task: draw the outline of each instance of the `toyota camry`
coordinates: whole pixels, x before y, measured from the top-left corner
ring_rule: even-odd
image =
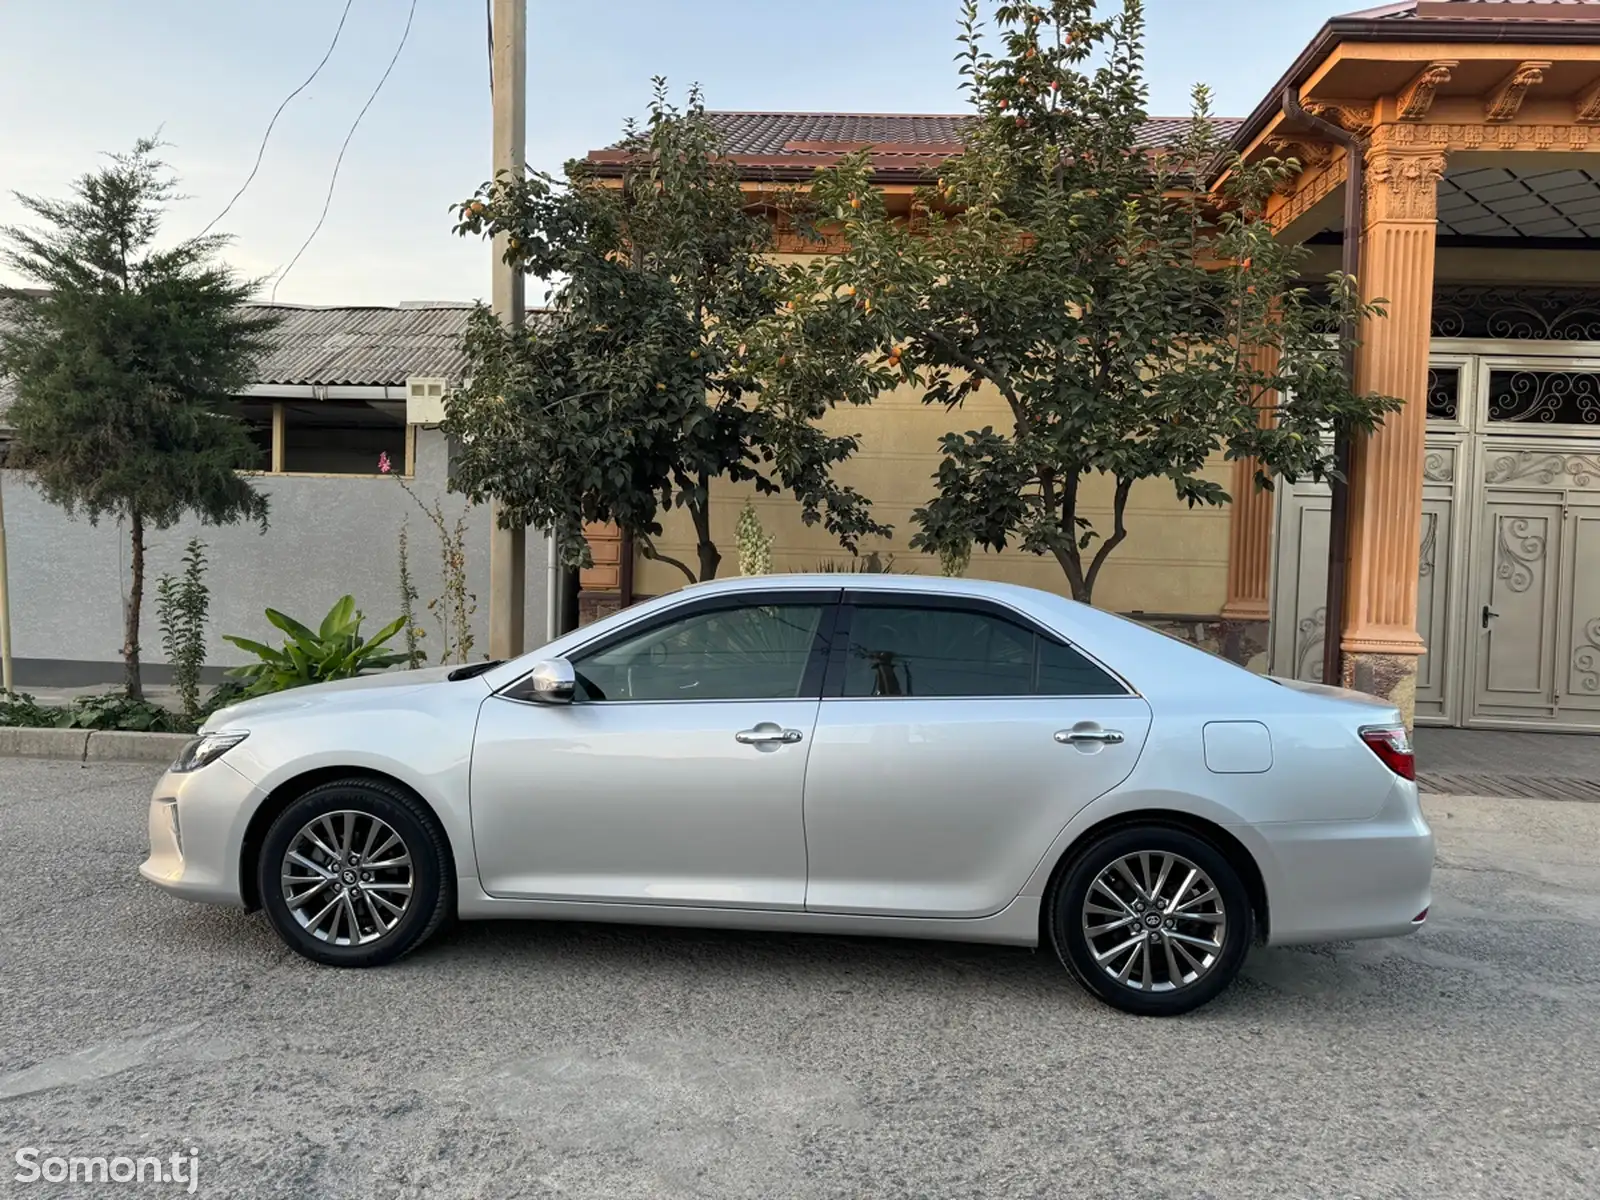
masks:
[[[1353,692],[1262,677],[1135,623],[1050,594],[996,583],[886,575],[791,576],[711,582],[628,609],[512,661],[380,674],[253,699],[216,713],[156,785],[143,876],[180,897],[262,911],[290,948],[325,965],[384,965],[424,944],[449,917],[563,919],[960,940],[1045,947],[1096,997],[1134,1014],[1173,1015],[1207,1003],[1235,978],[1251,945],[1397,936],[1417,930],[1428,911],[1434,841],[1419,806],[1407,729],[1394,706]]]

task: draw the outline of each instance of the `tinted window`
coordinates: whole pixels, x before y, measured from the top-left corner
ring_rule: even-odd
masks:
[[[946,697],[957,696],[1015,696],[1032,694],[1034,673],[1034,634],[1017,626],[980,612],[954,609],[879,607],[862,607],[855,609],[846,650],[844,697],[898,696]]]
[[[800,697],[824,605],[772,605],[702,612],[652,629],[574,660],[581,701],[779,699]]]
[[[895,696],[940,697],[993,697],[1043,695],[1078,696],[1126,694],[1126,688],[1074,649],[995,614],[969,609],[861,606],[854,610],[845,650],[843,695],[848,698]]]
[[[1127,693],[1124,686],[1071,647],[1045,637],[1039,637],[1039,650],[1037,692],[1042,695],[1079,696],[1120,695]]]

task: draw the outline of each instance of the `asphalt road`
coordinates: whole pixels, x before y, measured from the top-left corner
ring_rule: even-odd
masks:
[[[180,1185],[18,1182],[17,1149],[48,1155],[196,1154],[199,1195],[225,1197],[1110,1197],[1592,1198],[1600,1193],[1600,865],[1600,805],[1537,801],[1429,800],[1441,845],[1434,921],[1415,939],[1298,951],[1257,951],[1236,987],[1202,1013],[1168,1023],[1127,1019],[1088,1000],[1045,954],[969,946],[587,926],[463,926],[393,969],[345,973],[312,966],[285,952],[260,917],[192,907],[139,881],[149,771],[129,766],[0,761],[0,1195],[185,1195]]]

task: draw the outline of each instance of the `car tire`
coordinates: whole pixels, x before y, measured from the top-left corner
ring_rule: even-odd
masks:
[[[434,816],[406,790],[381,780],[360,777],[323,783],[292,802],[269,826],[257,865],[259,893],[265,911],[276,932],[298,954],[322,964],[357,968],[387,965],[419,947],[437,932],[454,907],[454,885],[446,839]]]
[[[1244,881],[1225,855],[1204,838],[1177,827],[1142,825],[1113,829],[1080,850],[1060,874],[1047,900],[1048,931],[1057,956],[1090,993],[1114,1007],[1141,1016],[1177,1016],[1203,1006],[1223,991],[1237,975],[1254,938],[1254,915]]]

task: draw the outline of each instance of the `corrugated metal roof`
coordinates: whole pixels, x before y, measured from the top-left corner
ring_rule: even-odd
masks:
[[[436,376],[458,381],[467,371],[467,360],[461,345],[471,305],[408,306],[395,308],[363,307],[307,307],[263,304],[251,306],[276,313],[283,320],[272,336],[272,347],[257,365],[255,376],[258,385],[326,385],[403,386],[408,376]]]
[[[272,336],[271,346],[256,368],[255,383],[268,386],[403,386],[409,376],[441,377],[459,383],[468,369],[461,343],[472,305],[441,303],[392,307],[308,306],[253,304],[249,307],[276,312],[283,320]],[[0,377],[0,421],[15,397],[15,384],[9,377]]]

